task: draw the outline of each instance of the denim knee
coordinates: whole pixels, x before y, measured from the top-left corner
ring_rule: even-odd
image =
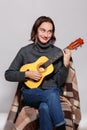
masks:
[[[41,103],[39,107],[39,111],[42,112],[47,112],[48,113],[49,112],[48,105],[45,103]]]
[[[58,95],[58,91],[56,94],[56,92],[53,92],[49,93],[47,97],[47,101],[52,103],[53,101],[55,104],[56,100],[58,100],[60,101],[60,95]]]

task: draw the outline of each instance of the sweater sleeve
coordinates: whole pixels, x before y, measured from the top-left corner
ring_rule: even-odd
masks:
[[[59,61],[58,59],[58,62],[55,67],[55,71],[54,74],[55,72],[54,77],[55,79],[57,84],[59,87],[63,86],[66,81],[66,79],[68,75],[69,67],[67,68],[64,66],[63,61],[63,57],[61,57]]]
[[[21,49],[17,54],[13,61],[12,62],[10,66],[5,72],[5,79],[9,81],[16,82],[25,81],[26,80],[25,77],[25,72],[20,72],[20,67],[22,66],[23,62],[23,57],[21,53]]]
[[[57,73],[57,81],[56,79],[58,86],[63,86],[63,85],[66,81],[66,79],[68,75],[69,66],[67,69],[65,66],[62,66]]]

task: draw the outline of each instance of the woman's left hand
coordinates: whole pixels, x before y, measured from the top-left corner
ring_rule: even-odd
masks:
[[[64,58],[63,60],[64,62],[65,67],[68,67],[70,63],[71,51],[70,50],[66,48],[66,49],[63,50]]]

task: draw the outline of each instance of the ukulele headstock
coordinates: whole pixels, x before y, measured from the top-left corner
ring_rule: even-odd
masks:
[[[82,38],[79,38],[77,39],[68,46],[67,48],[71,50],[76,49],[80,46],[81,46],[85,43],[84,42]]]

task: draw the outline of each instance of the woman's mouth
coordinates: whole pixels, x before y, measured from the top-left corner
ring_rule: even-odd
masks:
[[[47,41],[49,39],[46,37],[42,37],[43,40]]]

